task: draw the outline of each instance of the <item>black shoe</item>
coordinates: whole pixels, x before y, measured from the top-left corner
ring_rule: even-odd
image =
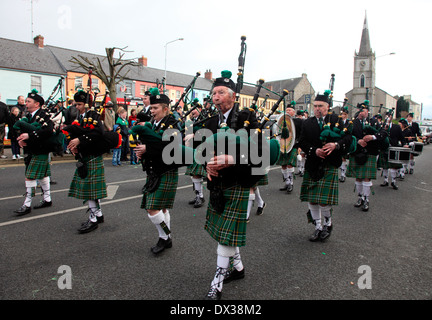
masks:
[[[218,288],[214,287],[211,287],[208,293],[205,298],[205,300],[220,300],[221,298],[222,292],[216,289]]]
[[[233,268],[228,274],[225,278],[223,282],[225,284],[235,280],[239,280],[244,278],[245,274],[244,268],[240,271],[239,271],[235,268]]]
[[[366,211],[365,212],[369,210],[369,202],[370,201],[366,200],[363,202],[362,211]]]
[[[50,180],[50,185],[54,185],[58,183],[57,182],[53,180]]]
[[[339,181],[343,183],[344,181],[345,183],[346,178],[343,176],[341,176],[339,180]]]
[[[288,186],[287,184],[287,190],[286,188],[287,193],[291,193],[293,190],[293,184],[289,184]]]
[[[99,223],[103,223],[104,221],[104,216],[102,215],[103,216],[98,217],[100,216],[96,216],[97,221],[98,225]],[[87,221],[86,221],[82,223],[81,226],[83,226],[89,222]]]
[[[357,201],[354,205],[356,207],[360,207],[362,206],[364,201],[362,197],[359,197]]]
[[[320,237],[322,230],[316,229],[313,234],[309,237],[309,241],[315,242],[320,240]]]
[[[20,216],[25,215],[31,212],[31,207],[28,207],[24,205],[19,208],[20,209],[14,210],[14,213],[17,213],[17,216]]]
[[[382,187],[389,186],[389,185],[388,181],[385,181],[381,184],[379,185]]]
[[[38,209],[46,207],[48,207],[52,206],[52,201],[47,202],[49,201],[42,200],[41,202],[40,200],[40,203],[34,206],[33,209]]]
[[[392,182],[391,185],[394,190],[398,190],[398,187],[395,182]]]
[[[256,215],[262,215],[263,213],[264,208],[266,207],[266,204],[265,201],[262,207],[258,207],[256,213]]]
[[[198,197],[196,197],[194,198],[188,202],[188,204],[193,205],[195,204]]]
[[[299,175],[301,176],[299,177],[303,177],[304,173],[302,170]]]
[[[320,236],[320,240],[323,241],[327,240],[330,236],[332,231],[333,226],[331,225],[332,226],[327,226],[325,225],[322,230]]]
[[[413,174],[413,169],[409,169],[409,174]]]
[[[81,225],[81,226],[78,230],[79,233],[82,234],[90,232],[98,228],[98,222],[93,222],[89,219],[88,221]]]
[[[172,241],[170,237],[166,240],[159,238],[159,239],[156,245],[151,248],[152,253],[157,254],[158,254],[165,250],[165,248],[171,248],[172,246]]]
[[[278,189],[281,191],[286,191],[288,186],[288,185],[285,184],[282,188]]]
[[[202,207],[204,205],[205,199],[202,197],[197,197],[193,207],[196,208]]]

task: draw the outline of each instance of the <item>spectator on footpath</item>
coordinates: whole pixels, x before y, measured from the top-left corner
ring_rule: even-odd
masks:
[[[13,127],[16,122],[21,119],[20,115],[21,113],[19,108],[15,106],[11,107],[11,112],[9,116],[7,121],[8,127],[8,139],[12,140],[11,141],[11,144],[12,158],[14,160],[23,158],[20,156],[20,149],[19,145],[17,141],[18,134],[17,132]]]
[[[128,139],[129,141],[128,123],[126,118],[127,116],[127,112],[125,109],[121,109],[123,110],[120,110],[118,120],[117,118],[116,124],[120,126],[121,130],[122,140],[122,144],[121,149],[122,147],[121,156],[121,161],[128,161],[127,155],[129,147],[129,144]]]
[[[6,159],[7,157],[4,153],[4,144],[5,130],[5,126],[8,119],[8,115],[9,113],[8,108],[6,104],[0,101],[0,157],[2,159]],[[1,93],[0,95],[0,99],[1,101]]]
[[[138,162],[137,157],[135,153],[135,149],[138,143],[137,142],[138,138],[137,135],[131,133],[129,136],[129,140],[130,158],[130,164],[132,165],[136,165]],[[132,121],[131,123],[131,127],[132,126],[136,124],[136,121]]]
[[[137,119],[137,111],[135,108],[131,110],[131,114],[128,118],[128,123],[130,128],[132,125],[132,121],[136,121]]]
[[[114,149],[113,150],[112,165],[115,166],[121,166],[121,157],[122,147],[121,144],[118,148]],[[113,126],[113,130],[119,134],[121,134],[121,129],[119,125],[116,124]]]
[[[108,101],[106,105],[102,115],[103,119],[104,129],[107,131],[113,131],[113,128],[115,124],[115,112],[113,109],[113,103],[110,101]]]

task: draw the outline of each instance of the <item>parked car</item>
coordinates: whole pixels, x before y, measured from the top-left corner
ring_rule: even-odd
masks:
[[[421,131],[423,136],[426,137],[423,141],[424,144],[428,144],[431,143],[432,131],[432,125],[424,125],[420,126],[420,128]]]

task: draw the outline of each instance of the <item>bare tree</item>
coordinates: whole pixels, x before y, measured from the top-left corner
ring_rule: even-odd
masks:
[[[129,72],[129,69],[123,74],[121,73],[126,66],[139,66],[139,64],[132,59],[123,59],[125,53],[130,51],[124,50],[128,47],[120,48],[114,47],[112,48],[105,48],[108,65],[108,70],[104,71],[103,64],[106,58],[101,59],[97,57],[91,60],[87,57],[80,55],[77,57],[72,57],[69,61],[78,65],[88,72],[91,67],[92,69],[92,73],[102,81],[106,85],[110,98],[114,105],[114,110],[117,111],[117,104],[116,85],[124,80]],[[119,58],[115,60],[114,56],[115,50],[119,50]]]

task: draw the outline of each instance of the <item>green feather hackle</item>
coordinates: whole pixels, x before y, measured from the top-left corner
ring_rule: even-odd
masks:
[[[232,72],[228,70],[224,70],[221,72],[221,76],[224,78],[231,78],[232,74]]]
[[[329,96],[331,94],[331,90],[325,90],[324,93],[325,96]]]
[[[159,89],[157,88],[151,88],[149,91],[151,95],[156,96],[156,95],[160,95]]]

